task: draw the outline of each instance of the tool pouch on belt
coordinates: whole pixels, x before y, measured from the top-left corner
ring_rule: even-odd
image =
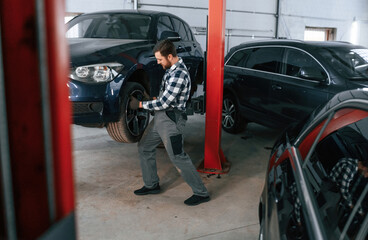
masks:
[[[174,122],[177,123],[175,111],[173,110],[166,110],[165,112],[168,117]]]
[[[174,122],[177,123],[178,118],[179,120],[180,114],[184,120],[187,120],[187,116],[185,112],[182,112],[178,110],[166,110],[165,112],[168,117]]]

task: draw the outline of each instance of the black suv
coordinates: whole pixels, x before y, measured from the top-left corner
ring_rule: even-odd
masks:
[[[254,122],[271,127],[284,127],[288,124],[305,118],[315,107],[328,101],[337,93],[348,89],[363,88],[368,86],[368,49],[363,47],[344,42],[308,42],[293,40],[270,40],[245,43],[231,49],[225,58],[224,79],[224,92],[222,125],[224,130],[231,133],[236,133],[242,131],[248,122]]]
[[[161,65],[158,65],[152,51],[158,40],[169,39],[175,44],[178,55],[183,59],[190,73],[192,84],[191,95],[195,92],[198,84],[203,81],[203,52],[199,44],[196,40],[188,24],[180,18],[168,13],[149,11],[105,11],[80,15],[67,23],[67,31],[66,36],[69,42],[71,60],[70,79],[68,86],[70,90],[70,101],[72,102],[74,123],[89,127],[101,127],[105,126],[109,134],[114,140],[122,142],[137,142],[140,138],[149,121],[149,113],[144,110],[131,110],[128,105],[131,94],[139,99],[143,98],[144,90],[152,96],[158,96],[160,85],[164,72]]]

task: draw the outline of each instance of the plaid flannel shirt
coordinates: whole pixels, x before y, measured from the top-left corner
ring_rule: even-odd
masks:
[[[339,186],[342,196],[349,206],[353,205],[350,186],[355,176],[358,172],[358,159],[348,158],[341,158],[338,162],[332,169],[329,176],[331,180],[335,182]],[[294,213],[297,221],[301,223],[301,211],[300,213],[301,204],[300,200],[297,194],[297,189],[296,184],[294,181],[290,188],[291,195],[294,197]],[[358,212],[364,212],[360,206]]]
[[[171,66],[171,68],[166,70],[161,86],[162,90],[159,97],[155,100],[142,102],[143,108],[149,110],[162,110],[171,108],[171,110],[175,108],[182,111],[185,111],[186,103],[189,98],[191,85],[190,75],[186,67],[181,58],[179,58],[178,62]]]
[[[356,174],[357,174],[358,170],[358,159],[348,158],[342,158],[332,169],[330,174],[330,178],[340,187],[340,191],[342,195],[343,198],[345,199],[349,206],[353,204],[351,195],[350,190],[350,186],[353,179]]]

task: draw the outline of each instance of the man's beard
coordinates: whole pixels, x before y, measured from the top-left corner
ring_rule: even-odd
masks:
[[[163,66],[163,69],[165,70],[170,69],[171,65],[169,66],[170,65],[167,65]]]
[[[168,59],[169,58],[165,58],[167,62],[167,64],[166,65],[162,65],[163,69],[167,70],[167,69],[171,68],[172,65],[171,64]]]

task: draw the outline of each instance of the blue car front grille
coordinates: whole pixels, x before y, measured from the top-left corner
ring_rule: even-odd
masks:
[[[95,113],[101,113],[103,109],[103,103],[101,102],[72,102],[72,106],[73,114],[78,114]]]

